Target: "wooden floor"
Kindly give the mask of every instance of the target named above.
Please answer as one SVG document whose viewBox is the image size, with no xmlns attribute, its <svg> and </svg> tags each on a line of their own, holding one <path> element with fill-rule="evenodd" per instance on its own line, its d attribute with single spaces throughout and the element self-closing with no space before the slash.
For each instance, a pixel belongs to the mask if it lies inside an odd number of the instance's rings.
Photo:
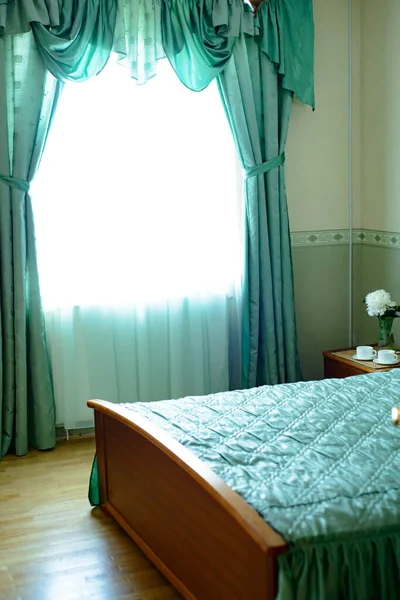
<svg viewBox="0 0 400 600">
<path fill-rule="evenodd" d="M 25 458 L 7 457 L 0 462 L 0 600 L 74 600 L 78 599 L 115 600 L 125 599 L 140 600 L 178 600 L 180 597 L 137 548 L 112 519 L 106 519 L 98 509 L 91 509 L 87 499 L 88 480 L 94 452 L 94 439 L 90 436 L 59 443 L 53 452 L 31 452 Z"/>
</svg>

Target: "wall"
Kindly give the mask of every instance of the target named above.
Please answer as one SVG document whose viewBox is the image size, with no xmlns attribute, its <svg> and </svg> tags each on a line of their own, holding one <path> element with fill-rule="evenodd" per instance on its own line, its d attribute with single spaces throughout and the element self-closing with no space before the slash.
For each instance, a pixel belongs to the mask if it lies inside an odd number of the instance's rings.
<svg viewBox="0 0 400 600">
<path fill-rule="evenodd" d="M 400 2 L 396 0 L 364 0 L 361 18 L 362 34 L 362 63 L 361 78 L 362 100 L 361 108 L 362 128 L 362 194 L 363 202 L 362 227 L 367 229 L 400 232 L 400 212 L 399 208 L 400 198 L 400 146 L 399 142 L 400 120 L 399 100 L 400 90 Z"/>
<path fill-rule="evenodd" d="M 348 342 L 349 284 L 349 259 L 348 236 L 349 219 L 348 192 L 348 0 L 314 0 L 315 35 L 315 67 L 316 111 L 295 102 L 292 115 L 287 148 L 287 187 L 292 244 L 300 359 L 305 379 L 320 378 L 323 374 L 322 350 L 346 346 Z M 360 0 L 353 0 L 354 107 L 359 100 L 360 60 Z M 359 134 L 360 122 L 359 111 L 354 110 L 353 190 L 355 206 L 360 214 L 360 151 Z"/>
<path fill-rule="evenodd" d="M 381 288 L 388 290 L 396 301 L 400 303 L 400 128 L 400 0 L 352 0 L 352 164 L 351 175 L 353 202 L 353 253 L 351 286 L 353 316 L 352 331 L 349 331 L 349 237 L 348 98 L 348 0 L 314 0 L 315 31 L 315 62 L 316 112 L 295 101 L 293 111 L 287 151 L 287 185 L 292 244 L 300 357 L 305 379 L 323 377 L 321 350 L 348 345 L 351 336 L 354 344 L 374 343 L 378 338 L 378 321 L 367 316 L 362 300 L 368 292 Z M 395 323 L 395 333 L 400 341 L 400 318 Z"/>
<path fill-rule="evenodd" d="M 291 229 L 295 231 L 306 231 L 348 228 L 348 164 L 347 155 L 348 133 L 348 107 L 347 84 L 348 71 L 347 20 L 347 0 L 316 0 L 314 7 L 315 33 L 315 80 L 316 108 L 315 112 L 295 100 L 293 108 L 287 148 L 287 184 Z"/>
<path fill-rule="evenodd" d="M 355 293 L 354 302 L 355 328 L 355 344 L 369 344 L 377 342 L 379 330 L 377 318 L 368 317 L 361 300 L 370 292 L 377 289 L 385 289 L 390 292 L 395 300 L 400 303 L 400 252 L 400 235 L 397 246 L 393 248 L 389 245 L 369 244 L 356 246 L 355 259 L 357 263 L 357 270 L 355 275 L 354 286 Z M 400 319 L 396 319 L 393 330 L 399 348 L 400 339 Z"/>
<path fill-rule="evenodd" d="M 400 2 L 396 0 L 382 0 L 378 3 L 372 0 L 363 0 L 361 15 L 361 49 L 362 53 L 361 72 L 361 183 L 362 204 L 361 225 L 364 237 L 354 257 L 354 287 L 355 343 L 369 343 L 377 340 L 378 328 L 377 320 L 367 316 L 361 302 L 368 292 L 381 288 L 390 292 L 395 300 L 400 303 L 400 145 L 399 141 L 400 119 L 399 95 L 400 91 Z M 400 338 L 400 319 L 395 322 L 398 343 Z"/>
</svg>

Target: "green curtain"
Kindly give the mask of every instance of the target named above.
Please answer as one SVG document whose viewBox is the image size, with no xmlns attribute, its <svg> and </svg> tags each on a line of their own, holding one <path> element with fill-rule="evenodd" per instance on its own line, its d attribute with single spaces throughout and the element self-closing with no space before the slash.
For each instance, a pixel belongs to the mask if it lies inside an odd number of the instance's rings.
<svg viewBox="0 0 400 600">
<path fill-rule="evenodd" d="M 293 93 L 300 100 L 314 106 L 312 0 L 268 0 L 255 17 L 243 0 L 35 0 L 0 0 L 0 63 L 6 66 L 0 73 L 0 207 L 2 367 L 1 454 L 5 453 L 13 440 L 17 454 L 26 453 L 29 441 L 41 449 L 54 445 L 54 411 L 37 274 L 33 218 L 28 188 L 38 165 L 60 89 L 45 68 L 62 81 L 80 81 L 99 73 L 106 63 L 112 47 L 129 66 L 131 75 L 142 83 L 155 74 L 157 60 L 167 56 L 181 81 L 193 90 L 202 90 L 218 75 L 221 94 L 246 175 L 246 270 L 244 286 L 243 353 L 242 386 L 293 380 L 299 378 L 293 299 L 293 286 L 283 168 L 284 150 Z"/>
<path fill-rule="evenodd" d="M 300 100 L 314 107 L 313 62 L 314 33 L 312 0 L 271 0 L 264 2 L 255 19 L 249 6 L 240 0 L 138 0 L 134 3 L 126 0 L 117 17 L 115 49 L 119 54 L 121 61 L 128 64 L 132 76 L 142 83 L 156 74 L 157 60 L 166 55 L 180 79 L 190 89 L 201 91 L 218 75 L 221 95 L 245 173 L 246 219 L 246 246 L 242 336 L 242 387 L 264 384 L 299 380 L 300 374 L 297 346 L 291 253 L 283 164 L 293 93 Z"/>
<path fill-rule="evenodd" d="M 25 454 L 30 444 L 41 449 L 52 448 L 55 443 L 55 412 L 38 277 L 32 208 L 29 193 L 29 185 L 38 167 L 63 81 L 82 81 L 99 73 L 104 67 L 110 55 L 113 40 L 117 10 L 117 0 L 67 0 L 61 4 L 56 0 L 26 0 L 18 3 L 0 0 L 0 63 L 6 66 L 0 73 L 0 170 L 1 326 L 2 347 L 1 354 L 1 374 L 0 455 L 4 456 L 11 447 L 19 455 Z"/>
<path fill-rule="evenodd" d="M 41 449 L 52 448 L 55 443 L 55 414 L 51 378 L 45 341 L 44 326 L 39 287 L 31 199 L 27 191 L 38 166 L 60 90 L 60 84 L 47 73 L 37 52 L 32 33 L 16 36 L 4 36 L 0 38 L 0 64 L 5 65 L 0 71 L 0 242 L 1 270 L 0 274 L 1 294 L 0 300 L 1 322 L 1 404 L 0 449 L 2 457 L 11 446 L 17 455 L 26 454 L 29 444 Z"/>
<path fill-rule="evenodd" d="M 300 378 L 300 371 L 297 347 L 291 250 L 283 162 L 291 108 L 293 93 L 283 88 L 281 79 L 274 65 L 253 37 L 242 35 L 235 46 L 232 59 L 218 79 L 222 99 L 235 140 L 245 177 L 245 262 L 242 333 L 242 387 L 251 387 L 258 385 L 295 381 Z"/>
</svg>

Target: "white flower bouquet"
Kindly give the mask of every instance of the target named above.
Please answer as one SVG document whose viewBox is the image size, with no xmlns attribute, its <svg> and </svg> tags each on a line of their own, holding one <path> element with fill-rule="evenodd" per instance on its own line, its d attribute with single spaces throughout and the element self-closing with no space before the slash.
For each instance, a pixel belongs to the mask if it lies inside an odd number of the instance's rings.
<svg viewBox="0 0 400 600">
<path fill-rule="evenodd" d="M 391 299 L 391 295 L 383 289 L 380 289 L 368 294 L 364 300 L 367 307 L 366 309 L 369 316 L 376 316 L 386 318 L 394 318 L 400 316 L 399 312 L 400 306 Z"/>
<path fill-rule="evenodd" d="M 392 332 L 393 320 L 400 316 L 400 307 L 397 303 L 393 301 L 390 294 L 384 290 L 380 289 L 370 293 L 365 297 L 364 302 L 366 305 L 366 309 L 369 316 L 377 316 L 379 320 L 380 328 L 378 347 L 388 347 L 391 349 L 395 350 L 396 346 L 393 333 Z"/>
</svg>

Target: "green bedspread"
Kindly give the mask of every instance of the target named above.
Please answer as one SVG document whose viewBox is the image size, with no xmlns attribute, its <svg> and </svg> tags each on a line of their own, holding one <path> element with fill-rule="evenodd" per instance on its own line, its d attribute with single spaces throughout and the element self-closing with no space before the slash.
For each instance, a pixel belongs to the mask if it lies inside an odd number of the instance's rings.
<svg viewBox="0 0 400 600">
<path fill-rule="evenodd" d="M 129 404 L 124 407 L 150 419 L 156 425 L 170 434 L 212 468 L 229 486 L 240 494 L 289 544 L 289 551 L 279 559 L 279 600 L 302 599 L 307 600 L 356 599 L 387 600 L 400 598 L 400 431 L 391 424 L 391 406 L 400 403 L 400 369 L 387 372 L 335 380 L 290 384 L 162 402 Z M 93 469 L 90 498 L 93 504 L 97 499 L 97 472 Z"/>
</svg>

